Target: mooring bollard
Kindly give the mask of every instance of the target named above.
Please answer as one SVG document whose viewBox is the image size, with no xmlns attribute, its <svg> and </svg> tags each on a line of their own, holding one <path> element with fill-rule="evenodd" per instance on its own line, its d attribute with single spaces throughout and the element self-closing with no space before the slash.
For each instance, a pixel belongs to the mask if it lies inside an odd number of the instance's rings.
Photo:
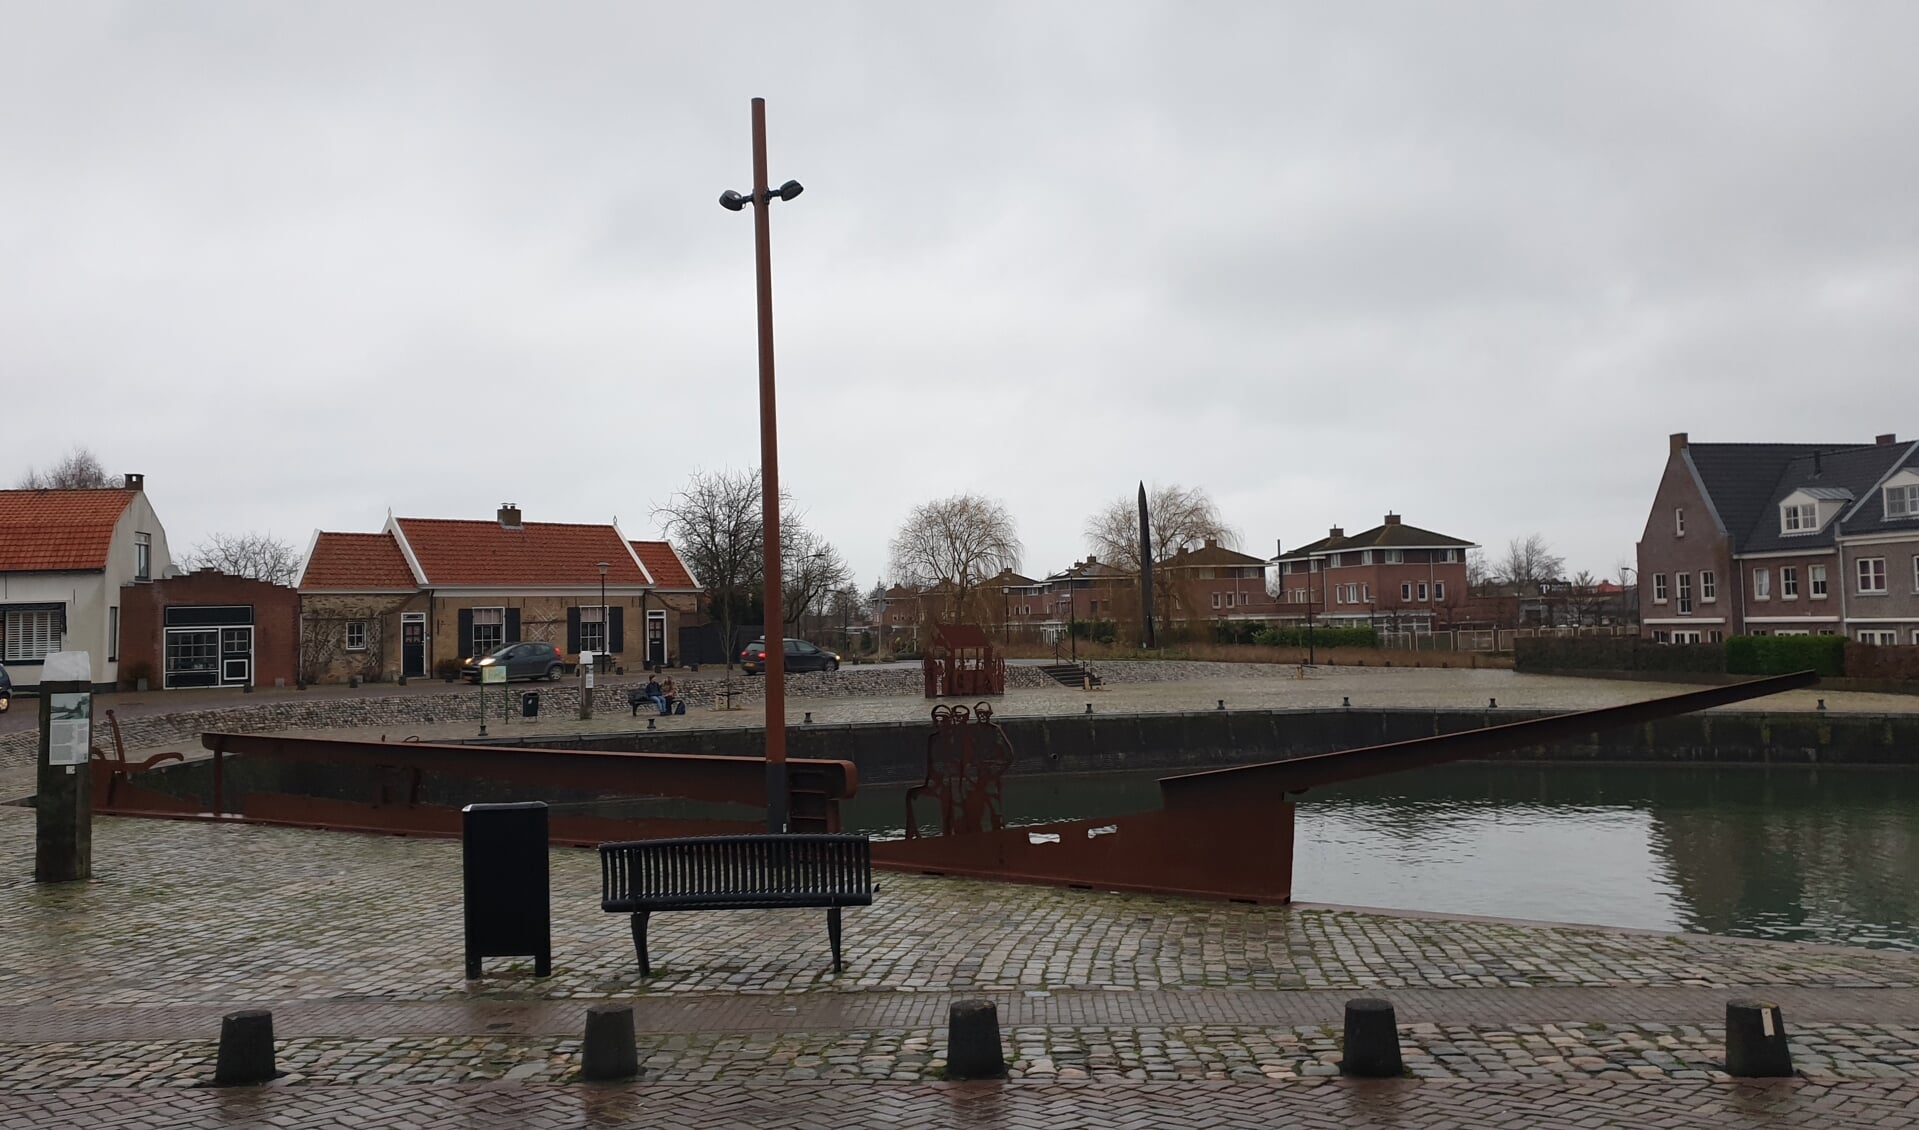
<svg viewBox="0 0 1919 1130">
<path fill-rule="evenodd" d="M 1497 707 L 1496 698 L 1489 697 L 1488 706 L 1489 709 L 1496 709 Z"/>
<path fill-rule="evenodd" d="M 631 1005 L 597 1004 L 588 1008 L 582 1052 L 581 1077 L 588 1081 L 613 1081 L 633 1078 L 639 1072 L 633 1011 Z"/>
<path fill-rule="evenodd" d="M 1091 715 L 1094 711 L 1093 704 L 1089 702 L 1085 704 L 1085 713 Z"/>
<path fill-rule="evenodd" d="M 1351 705 L 1349 696 L 1342 696 L 1342 707 L 1350 708 Z"/>
<path fill-rule="evenodd" d="M 1771 1002 L 1748 999 L 1728 1001 L 1726 1012 L 1726 1060 L 1728 1075 L 1744 1078 L 1788 1077 L 1794 1075 L 1788 1042 L 1779 1006 Z"/>
<path fill-rule="evenodd" d="M 803 724 L 811 724 L 813 720 L 811 711 L 804 712 Z"/>
<path fill-rule="evenodd" d="M 247 1010 L 223 1015 L 214 1082 L 218 1086 L 248 1085 L 265 1082 L 277 1077 L 272 1017 L 271 1011 Z"/>
<path fill-rule="evenodd" d="M 1219 699 L 1221 700 L 1217 700 L 1217 709 L 1221 711 L 1225 711 L 1225 704 L 1223 699 Z"/>
<path fill-rule="evenodd" d="M 647 722 L 647 730 L 656 730 L 656 717 L 648 717 Z"/>
<path fill-rule="evenodd" d="M 1340 1065 L 1341 1075 L 1364 1078 L 1380 1078 L 1397 1077 L 1404 1072 L 1398 1039 L 1394 1006 L 1386 1000 L 1374 998 L 1354 998 L 1345 1003 L 1344 1052 Z"/>
<path fill-rule="evenodd" d="M 1003 1078 L 1007 1073 L 1002 1048 L 995 1003 L 984 1000 L 961 1000 L 953 1003 L 949 1009 L 949 1027 L 946 1077 L 953 1080 Z"/>
</svg>

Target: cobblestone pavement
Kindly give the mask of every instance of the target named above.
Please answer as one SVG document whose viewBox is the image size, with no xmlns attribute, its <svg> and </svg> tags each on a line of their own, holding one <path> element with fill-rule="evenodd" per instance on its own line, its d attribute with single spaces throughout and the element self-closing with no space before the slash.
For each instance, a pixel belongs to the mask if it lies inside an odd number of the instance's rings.
<svg viewBox="0 0 1919 1130">
<path fill-rule="evenodd" d="M 847 972 L 830 974 L 820 912 L 669 914 L 654 919 L 657 978 L 641 984 L 623 920 L 599 912 L 597 856 L 565 848 L 552 853 L 554 977 L 534 979 L 528 963 L 495 958 L 479 982 L 462 976 L 459 844 L 445 841 L 163 821 L 98 820 L 95 882 L 44 888 L 31 883 L 31 812 L 0 808 L 0 1126 L 241 1124 L 322 1125 L 660 1125 L 801 1126 L 1447 1125 L 1919 1125 L 1919 955 L 1310 907 L 1274 908 L 886 874 L 879 902 L 847 913 Z M 1782 1003 L 1802 1079 L 1765 1087 L 1723 1078 L 1724 1000 L 1753 994 Z M 1361 992 L 1395 1000 L 1410 1081 L 1356 1085 L 1335 1080 L 1342 1000 Z M 943 1085 L 945 1006 L 958 995 L 992 998 L 1000 1008 L 1014 1083 Z M 208 1091 L 219 1014 L 242 1005 L 275 1009 L 283 1080 L 241 1092 Z M 633 1001 L 646 1082 L 607 1089 L 575 1082 L 586 1003 Z"/>
<path fill-rule="evenodd" d="M 0 1127 L 21 1130 L 87 1125 L 143 1130 L 184 1126 L 263 1126 L 292 1130 L 325 1127 L 525 1127 L 531 1130 L 672 1125 L 680 1128 L 753 1127 L 757 1130 L 952 1127 L 986 1130 L 1126 1130 L 1196 1127 L 1242 1130 L 1416 1127 L 1426 1130 L 1537 1130 L 1568 1127 L 1694 1128 L 1711 1127 L 1901 1128 L 1919 1125 L 1919 1089 L 1910 1084 L 1778 1082 L 1728 1084 L 1594 1081 L 1490 1085 L 1417 1081 L 1312 1081 L 1294 1083 L 970 1084 L 643 1084 L 622 1086 L 494 1085 L 299 1087 L 146 1091 L 112 1089 L 60 1090 L 0 1097 Z"/>
</svg>

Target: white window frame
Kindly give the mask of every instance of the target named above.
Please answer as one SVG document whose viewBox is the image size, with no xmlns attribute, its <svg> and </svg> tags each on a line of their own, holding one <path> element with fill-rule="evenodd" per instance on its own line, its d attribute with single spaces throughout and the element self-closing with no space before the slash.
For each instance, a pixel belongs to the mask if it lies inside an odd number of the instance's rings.
<svg viewBox="0 0 1919 1130">
<path fill-rule="evenodd" d="M 1449 548 L 1442 551 L 1441 561 L 1444 563 L 1456 563 L 1458 559 L 1458 550 Z"/>
<path fill-rule="evenodd" d="M 579 609 L 580 649 L 582 653 L 589 651 L 596 653 L 611 650 L 606 627 L 608 620 L 605 606 L 591 606 L 581 605 Z M 598 639 L 590 640 L 588 631 L 589 625 L 593 627 Z"/>
<path fill-rule="evenodd" d="M 1411 582 L 1403 582 L 1401 586 L 1401 598 L 1403 602 L 1410 602 L 1412 599 L 1412 586 Z"/>
<path fill-rule="evenodd" d="M 1859 629 L 1856 636 L 1857 642 L 1877 646 L 1896 646 L 1898 641 L 1896 630 L 1874 629 Z"/>
<path fill-rule="evenodd" d="M 1861 557 L 1856 560 L 1855 576 L 1858 595 L 1882 595 L 1888 592 L 1886 564 L 1886 559 L 1882 557 Z"/>
<path fill-rule="evenodd" d="M 1668 584 L 1667 573 L 1654 573 L 1653 578 L 1653 603 L 1658 604 L 1668 604 Z"/>
<path fill-rule="evenodd" d="M 1445 599 L 1445 582 L 1436 580 L 1433 584 L 1433 601 L 1442 603 Z"/>
<path fill-rule="evenodd" d="M 1799 599 L 1798 570 L 1796 566 L 1783 566 L 1779 568 L 1780 596 L 1782 600 L 1795 600 Z"/>
<path fill-rule="evenodd" d="M 368 648 L 367 635 L 367 622 L 363 620 L 353 620 L 345 622 L 344 629 L 344 649 L 350 651 L 364 651 Z M 355 640 L 356 634 L 358 638 L 357 644 Z"/>
<path fill-rule="evenodd" d="M 0 635 L 5 636 L 0 648 L 1 662 L 25 664 L 42 662 L 46 656 L 61 650 L 65 631 L 64 612 L 51 609 L 31 610 L 0 610 Z"/>
<path fill-rule="evenodd" d="M 1691 614 L 1693 609 L 1692 594 L 1692 575 L 1689 571 L 1676 574 L 1676 611 L 1683 615 Z"/>
<path fill-rule="evenodd" d="M 1699 599 L 1701 603 L 1716 603 L 1716 573 L 1711 570 L 1702 570 L 1700 574 L 1700 594 Z"/>
<path fill-rule="evenodd" d="M 1768 568 L 1755 568 L 1753 575 L 1753 600 L 1758 601 L 1771 601 L 1770 571 Z"/>
<path fill-rule="evenodd" d="M 1781 505 L 1781 534 L 1797 534 L 1816 533 L 1820 525 L 1816 503 Z"/>
<path fill-rule="evenodd" d="M 1214 591 L 1211 595 L 1211 603 L 1213 608 L 1217 609 L 1221 607 L 1221 594 Z"/>
<path fill-rule="evenodd" d="M 1685 512 L 1683 508 L 1675 508 L 1674 512 L 1675 524 L 1675 536 L 1681 537 L 1685 536 Z"/>
<path fill-rule="evenodd" d="M 1822 600 L 1828 598 L 1828 590 L 1827 567 L 1823 565 L 1810 565 L 1808 569 L 1808 584 L 1811 599 Z"/>
<path fill-rule="evenodd" d="M 487 655 L 505 644 L 505 610 L 505 606 L 471 607 L 472 653 L 475 657 Z M 481 632 L 483 628 L 497 629 L 497 637 L 491 645 L 483 647 L 481 643 Z M 482 614 L 497 614 L 498 618 L 497 622 L 482 622 Z"/>
<path fill-rule="evenodd" d="M 1884 515 L 1887 519 L 1913 517 L 1919 517 L 1919 482 L 1885 486 L 1883 496 L 1883 507 Z"/>
<path fill-rule="evenodd" d="M 137 531 L 134 537 L 135 562 L 134 567 L 134 580 L 139 581 L 151 580 L 151 561 L 152 555 L 151 534 Z"/>
<path fill-rule="evenodd" d="M 1403 550 L 1395 549 L 1388 549 L 1384 551 L 1386 564 L 1404 564 L 1404 554 Z"/>
<path fill-rule="evenodd" d="M 1421 602 L 1430 602 L 1430 590 L 1427 582 L 1422 581 L 1417 583 L 1417 600 Z"/>
</svg>

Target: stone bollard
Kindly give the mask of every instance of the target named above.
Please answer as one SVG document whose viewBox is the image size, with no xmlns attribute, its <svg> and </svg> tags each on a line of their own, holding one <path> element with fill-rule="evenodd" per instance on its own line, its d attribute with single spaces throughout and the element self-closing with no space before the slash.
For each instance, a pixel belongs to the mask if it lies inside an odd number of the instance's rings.
<svg viewBox="0 0 1919 1130">
<path fill-rule="evenodd" d="M 633 1012 L 631 1005 L 597 1004 L 589 1007 L 582 1050 L 581 1078 L 588 1081 L 614 1081 L 634 1078 L 639 1072 Z"/>
<path fill-rule="evenodd" d="M 257 1084 L 274 1079 L 280 1073 L 276 1070 L 272 1013 L 265 1010 L 247 1010 L 223 1015 L 214 1082 L 216 1086 Z"/>
<path fill-rule="evenodd" d="M 1005 1078 L 1007 1071 L 1002 1050 L 996 1005 L 986 1000 L 961 1000 L 950 1005 L 946 1079 L 955 1080 Z"/>
<path fill-rule="evenodd" d="M 1726 1060 L 1728 1075 L 1744 1078 L 1787 1077 L 1794 1075 L 1788 1042 L 1779 1005 L 1770 1002 L 1742 998 L 1728 1002 L 1726 1010 Z"/>
<path fill-rule="evenodd" d="M 1403 1071 L 1394 1007 L 1386 1000 L 1374 998 L 1354 998 L 1345 1003 L 1344 1054 L 1339 1067 L 1342 1075 L 1365 1078 L 1399 1077 Z"/>
</svg>

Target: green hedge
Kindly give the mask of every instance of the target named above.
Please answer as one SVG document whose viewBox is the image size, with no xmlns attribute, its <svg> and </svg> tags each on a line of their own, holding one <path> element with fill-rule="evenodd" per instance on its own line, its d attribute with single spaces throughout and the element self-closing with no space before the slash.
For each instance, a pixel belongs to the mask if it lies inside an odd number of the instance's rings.
<svg viewBox="0 0 1919 1130">
<path fill-rule="evenodd" d="M 1743 675 L 1771 675 L 1813 670 L 1823 676 L 1840 676 L 1845 673 L 1845 638 L 1838 636 L 1735 636 L 1726 644 L 1727 673 Z"/>
<path fill-rule="evenodd" d="M 1632 637 L 1540 637 L 1515 640 L 1515 669 L 1522 672 L 1589 670 L 1663 672 L 1724 673 L 1727 669 L 1727 650 L 1724 644 L 1660 644 Z"/>
<path fill-rule="evenodd" d="M 1309 646 L 1330 648 L 1347 647 L 1376 648 L 1378 644 L 1378 633 L 1373 627 L 1351 627 L 1339 628 L 1315 626 L 1309 629 L 1305 627 L 1272 628 L 1254 633 L 1253 642 L 1262 646 L 1285 647 L 1304 647 Z"/>
</svg>

